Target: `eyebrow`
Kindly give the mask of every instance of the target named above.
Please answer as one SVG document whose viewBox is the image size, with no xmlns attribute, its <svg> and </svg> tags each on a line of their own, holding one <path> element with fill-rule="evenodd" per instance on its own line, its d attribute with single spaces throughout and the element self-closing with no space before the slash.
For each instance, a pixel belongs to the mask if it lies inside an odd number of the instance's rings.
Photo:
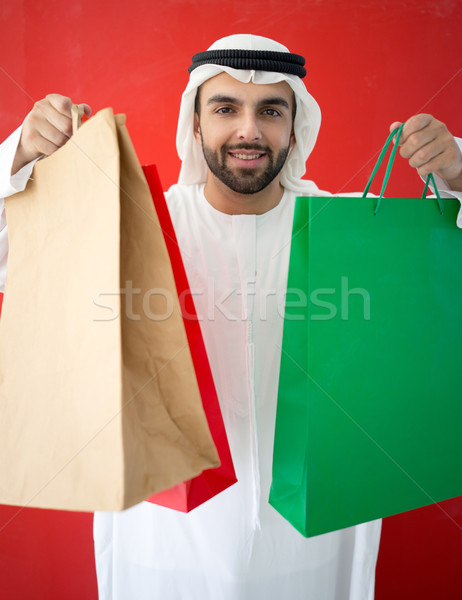
<svg viewBox="0 0 462 600">
<path fill-rule="evenodd" d="M 239 106 L 243 105 L 243 101 L 235 97 L 224 95 L 217 94 L 211 97 L 207 101 L 207 105 L 210 105 L 224 103 L 233 104 Z M 269 105 L 274 106 L 278 106 L 283 107 L 288 109 L 290 108 L 287 100 L 282 97 L 276 96 L 264 98 L 257 103 L 258 108 Z"/>
</svg>

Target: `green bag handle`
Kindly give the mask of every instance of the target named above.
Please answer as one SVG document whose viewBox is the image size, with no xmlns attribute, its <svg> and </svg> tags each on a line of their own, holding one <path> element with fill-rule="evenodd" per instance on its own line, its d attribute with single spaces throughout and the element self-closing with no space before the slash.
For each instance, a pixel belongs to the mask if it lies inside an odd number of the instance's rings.
<svg viewBox="0 0 462 600">
<path fill-rule="evenodd" d="M 363 199 L 367 195 L 373 180 L 394 137 L 396 134 L 396 139 L 390 155 L 384 177 L 380 194 L 374 211 L 374 215 L 377 215 L 389 178 L 398 147 L 399 141 L 404 126 L 404 122 L 400 127 L 393 130 L 389 135 L 383 147 L 363 193 Z M 430 181 L 432 184 L 437 198 L 440 214 L 443 214 L 443 208 L 442 201 L 440 196 L 432 173 L 429 173 L 427 177 L 424 189 L 421 197 L 425 199 Z"/>
</svg>

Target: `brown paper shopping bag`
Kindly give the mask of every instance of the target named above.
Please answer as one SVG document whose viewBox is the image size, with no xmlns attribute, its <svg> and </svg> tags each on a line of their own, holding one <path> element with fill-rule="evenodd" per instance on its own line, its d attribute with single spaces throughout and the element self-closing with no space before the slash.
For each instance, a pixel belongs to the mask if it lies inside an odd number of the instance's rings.
<svg viewBox="0 0 462 600">
<path fill-rule="evenodd" d="M 10 251 L 3 311 L 0 327 L 0 503 L 75 510 L 119 510 L 130 506 L 157 492 L 171 487 L 219 463 L 203 409 L 182 319 L 168 254 L 148 187 L 124 125 L 125 118 L 105 108 L 84 124 L 64 147 L 37 164 L 25 191 L 6 200 Z"/>
</svg>

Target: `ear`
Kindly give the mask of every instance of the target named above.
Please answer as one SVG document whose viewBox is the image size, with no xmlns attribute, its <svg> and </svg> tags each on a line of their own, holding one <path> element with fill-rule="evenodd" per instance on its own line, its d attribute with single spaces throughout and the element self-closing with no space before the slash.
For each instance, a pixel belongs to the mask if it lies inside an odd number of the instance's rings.
<svg viewBox="0 0 462 600">
<path fill-rule="evenodd" d="M 198 145 L 202 145 L 202 142 L 200 130 L 200 125 L 199 116 L 197 112 L 195 112 L 194 115 L 194 134 L 196 141 L 200 144 Z"/>
<path fill-rule="evenodd" d="M 295 145 L 296 142 L 294 130 L 292 127 L 292 131 L 290 136 L 289 151 L 291 151 Z"/>
</svg>

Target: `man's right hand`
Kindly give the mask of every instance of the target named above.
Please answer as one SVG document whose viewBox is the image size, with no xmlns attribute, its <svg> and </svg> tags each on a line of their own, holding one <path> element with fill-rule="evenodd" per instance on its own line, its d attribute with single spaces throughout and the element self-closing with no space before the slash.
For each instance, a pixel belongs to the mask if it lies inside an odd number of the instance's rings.
<svg viewBox="0 0 462 600">
<path fill-rule="evenodd" d="M 72 134 L 72 121 L 71 110 L 73 103 L 70 98 L 57 94 L 49 94 L 43 99 L 35 103 L 34 108 L 27 116 L 24 122 L 20 140 L 14 160 L 11 172 L 12 175 L 33 160 L 41 156 L 48 156 L 65 144 Z M 92 112 L 89 105 L 83 104 L 85 114 L 88 118 Z"/>
</svg>

